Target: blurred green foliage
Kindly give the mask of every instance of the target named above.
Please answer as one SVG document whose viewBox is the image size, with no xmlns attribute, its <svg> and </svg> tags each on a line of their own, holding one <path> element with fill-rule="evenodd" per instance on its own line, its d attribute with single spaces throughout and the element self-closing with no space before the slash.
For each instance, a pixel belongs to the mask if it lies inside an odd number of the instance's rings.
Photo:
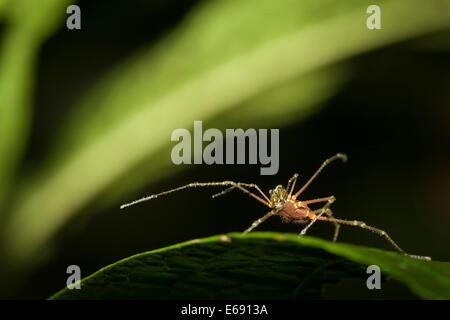
<svg viewBox="0 0 450 320">
<path fill-rule="evenodd" d="M 0 156 L 0 206 L 3 202 L 8 192 L 8 188 L 14 178 L 15 170 L 19 167 L 23 150 L 26 146 L 27 135 L 30 124 L 33 80 L 36 60 L 38 56 L 39 47 L 43 40 L 50 35 L 62 20 L 65 7 L 69 1 L 46 0 L 40 2 L 25 0 L 13 1 L 0 1 L 0 18 L 5 19 L 5 29 L 0 46 L 0 99 L 1 103 L 0 110 Z"/>
<path fill-rule="evenodd" d="M 61 132 L 54 133 L 58 140 L 42 165 L 29 172 L 19 181 L 15 180 L 27 142 L 33 105 L 32 101 L 37 59 L 41 45 L 55 30 L 63 25 L 66 6 L 71 2 L 64 0 L 17 0 L 0 2 L 0 15 L 5 27 L 1 40 L 0 59 L 0 201 L 1 206 L 3 259 L 13 267 L 29 265 L 47 248 L 56 232 L 95 198 L 111 203 L 136 190 L 145 183 L 155 182 L 174 171 L 169 152 L 171 132 L 178 127 L 191 128 L 193 120 L 214 121 L 219 128 L 238 121 L 239 126 L 282 125 L 304 118 L 313 112 L 319 104 L 333 93 L 345 79 L 347 72 L 345 61 L 353 56 L 396 42 L 450 27 L 450 3 L 436 0 L 423 1 L 413 0 L 378 1 L 382 9 L 383 30 L 373 32 L 365 28 L 367 1 L 354 0 L 342 1 L 327 0 L 315 1 L 224 0 L 206 1 L 195 7 L 175 30 L 155 44 L 143 49 L 116 67 L 80 98 L 72 114 L 68 115 Z"/>
</svg>

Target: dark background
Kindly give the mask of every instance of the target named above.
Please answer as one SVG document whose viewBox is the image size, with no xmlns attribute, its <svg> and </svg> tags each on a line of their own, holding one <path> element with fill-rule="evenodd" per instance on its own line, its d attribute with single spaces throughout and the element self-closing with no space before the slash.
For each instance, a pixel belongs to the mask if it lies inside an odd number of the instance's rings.
<svg viewBox="0 0 450 320">
<path fill-rule="evenodd" d="M 139 190 L 135 197 L 158 192 L 194 181 L 235 180 L 256 183 L 265 191 L 279 184 L 285 184 L 295 171 L 300 173 L 299 183 L 305 182 L 326 158 L 338 152 L 346 152 L 350 158 L 348 163 L 335 162 L 327 168 L 303 195 L 304 199 L 335 195 L 337 199 L 332 208 L 338 218 L 357 219 L 387 231 L 396 242 L 409 253 L 428 255 L 437 260 L 449 260 L 450 190 L 450 62 L 448 49 L 433 50 L 424 45 L 420 38 L 413 41 L 398 44 L 357 57 L 351 61 L 352 75 L 342 90 L 325 103 L 320 112 L 305 120 L 280 129 L 280 170 L 276 176 L 259 176 L 259 166 L 218 166 L 196 165 L 173 177 Z M 215 190 L 197 189 L 178 193 L 120 211 L 120 204 L 134 199 L 118 199 L 115 205 L 94 214 L 79 214 L 58 235 L 58 250 L 52 258 L 38 269 L 15 295 L 16 298 L 45 298 L 65 286 L 67 265 L 74 264 L 80 265 L 84 277 L 104 266 L 136 253 L 196 238 L 234 231 L 242 231 L 268 210 L 261 204 L 236 191 L 214 200 L 209 197 Z M 117 1 L 81 1 L 77 4 L 82 8 L 82 31 L 69 31 L 64 26 L 46 42 L 41 51 L 35 93 L 35 111 L 32 135 L 24 167 L 38 165 L 51 145 L 53 131 L 57 132 L 59 122 L 69 111 L 72 102 L 108 69 L 143 46 L 160 38 L 174 27 L 197 1 L 136 1 L 132 11 L 128 3 Z M 392 250 L 387 241 L 369 232 L 355 228 L 342 226 L 340 241 Z M 301 226 L 282 224 L 276 216 L 258 229 L 299 233 Z M 309 235 L 332 239 L 333 225 L 319 222 L 310 229 Z M 60 109 L 62 100 L 68 109 Z"/>
</svg>

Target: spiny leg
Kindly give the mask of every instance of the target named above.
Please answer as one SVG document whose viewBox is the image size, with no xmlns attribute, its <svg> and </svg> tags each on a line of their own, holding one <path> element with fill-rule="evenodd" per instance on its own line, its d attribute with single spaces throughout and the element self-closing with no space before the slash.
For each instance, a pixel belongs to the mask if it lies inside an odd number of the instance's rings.
<svg viewBox="0 0 450 320">
<path fill-rule="evenodd" d="M 139 199 L 122 205 L 120 208 L 121 209 L 134 205 L 138 203 L 157 198 L 157 197 L 179 191 L 189 188 L 201 187 L 218 186 L 231 186 L 235 187 L 248 194 L 257 200 L 265 205 L 270 207 L 268 201 L 264 200 L 260 197 L 247 190 L 237 183 L 233 181 L 223 181 L 221 182 L 206 182 L 202 183 L 198 182 L 190 183 L 186 185 L 182 186 L 163 192 L 145 197 Z"/>
<path fill-rule="evenodd" d="M 306 205 L 310 204 L 323 202 L 332 200 L 330 201 L 334 202 L 336 197 L 332 196 L 330 197 L 320 198 L 304 201 L 300 203 Z M 333 242 L 336 242 L 339 232 L 340 226 L 338 223 L 334 223 L 335 227 L 335 230 L 333 238 Z M 331 209 L 328 208 L 325 212 L 326 216 L 333 217 Z M 321 213 L 323 208 L 315 210 L 312 212 L 317 215 Z"/>
<path fill-rule="evenodd" d="M 335 197 L 333 195 L 326 200 L 328 202 L 320 209 L 320 213 L 314 217 L 310 223 L 300 232 L 299 236 L 305 235 L 308 229 L 325 213 L 328 209 L 331 204 L 335 201 Z"/>
<path fill-rule="evenodd" d="M 227 193 L 228 193 L 236 188 L 237 187 L 233 186 L 231 187 L 230 187 L 218 193 L 212 195 L 212 198 L 215 198 L 226 194 Z"/>
<path fill-rule="evenodd" d="M 348 161 L 347 160 L 347 156 L 344 154 L 339 153 L 334 156 L 324 161 L 323 163 L 310 179 L 308 181 L 292 198 L 294 200 L 304 191 L 317 176 L 323 169 L 324 167 L 330 163 L 335 160 L 340 159 L 344 162 Z"/>
<path fill-rule="evenodd" d="M 259 186 L 253 183 L 248 183 L 236 182 L 234 183 L 237 184 L 232 186 L 228 188 L 223 191 L 213 195 L 212 198 L 215 198 L 225 194 L 229 192 L 237 187 L 236 185 L 237 185 L 244 186 L 250 188 L 255 188 L 264 198 L 268 202 L 270 202 L 269 198 L 266 195 L 259 187 Z"/>
<path fill-rule="evenodd" d="M 291 184 L 292 182 L 292 186 L 289 192 L 287 198 L 290 198 L 295 187 L 296 182 L 298 177 L 298 173 L 296 173 L 289 179 L 286 190 L 289 190 Z"/>
<path fill-rule="evenodd" d="M 356 226 L 373 232 L 381 236 L 386 238 L 396 250 L 405 255 L 416 259 L 427 260 L 431 260 L 431 258 L 427 256 L 413 255 L 407 253 L 394 242 L 392 238 L 383 230 L 370 226 L 366 225 L 364 222 L 355 220 L 346 220 L 329 217 L 318 217 L 318 220 L 326 221 L 353 226 Z"/>
<path fill-rule="evenodd" d="M 336 201 L 334 196 L 328 196 L 330 197 L 326 197 L 314 199 L 303 201 L 299 201 L 300 204 L 305 205 L 316 203 L 325 202 L 333 201 L 332 202 Z"/>
<path fill-rule="evenodd" d="M 335 228 L 332 242 L 336 242 L 339 234 L 340 228 L 340 224 L 336 223 L 338 222 L 333 222 Z M 331 209 L 328 208 L 325 212 L 325 214 L 329 217 L 333 217 L 333 213 Z M 321 209 L 317 209 L 319 210 L 314 210 L 313 213 L 316 214 L 320 213 L 323 210 Z"/>
<path fill-rule="evenodd" d="M 258 226 L 270 217 L 277 214 L 278 213 L 274 210 L 272 210 L 265 215 L 259 219 L 254 221 L 250 227 L 243 232 L 243 234 L 246 234 L 250 232 L 255 228 Z"/>
<path fill-rule="evenodd" d="M 215 183 L 215 185 L 229 185 L 233 186 L 229 188 L 224 191 L 225 193 L 230 191 L 235 188 L 237 188 L 267 206 L 270 207 L 269 203 L 269 199 L 256 184 L 251 184 L 239 182 L 229 181 L 225 181 L 223 182 Z M 256 188 L 260 193 L 266 200 L 264 200 L 260 197 L 251 192 L 243 187 L 243 186 Z M 222 191 L 221 193 L 214 195 L 213 194 L 213 198 L 223 194 Z M 215 182 L 210 182 L 213 183 Z"/>
<path fill-rule="evenodd" d="M 331 196 L 329 197 L 320 198 L 309 200 L 304 201 L 300 201 L 298 202 L 302 205 L 306 205 L 315 203 L 326 202 L 331 202 L 331 203 L 335 201 L 335 196 Z M 336 242 L 339 233 L 340 225 L 336 223 L 334 223 L 335 227 L 335 230 L 333 238 L 333 242 Z M 316 215 L 322 216 L 321 212 L 324 210 L 321 208 L 313 211 L 312 212 Z M 332 217 L 332 213 L 331 209 L 328 208 L 324 213 L 325 214 L 330 217 Z"/>
</svg>

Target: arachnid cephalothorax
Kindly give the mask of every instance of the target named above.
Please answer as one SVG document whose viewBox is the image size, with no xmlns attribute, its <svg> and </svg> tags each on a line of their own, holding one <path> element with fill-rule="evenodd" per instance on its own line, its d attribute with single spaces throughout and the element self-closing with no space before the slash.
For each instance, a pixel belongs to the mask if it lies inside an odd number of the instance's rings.
<svg viewBox="0 0 450 320">
<path fill-rule="evenodd" d="M 283 222 L 304 224 L 308 223 L 302 230 L 299 235 L 304 235 L 307 231 L 317 220 L 330 222 L 334 224 L 335 230 L 332 242 L 336 241 L 339 233 L 340 225 L 346 225 L 359 227 L 373 232 L 386 238 L 398 251 L 407 256 L 418 259 L 431 260 L 430 257 L 424 256 L 412 255 L 408 254 L 395 243 L 385 231 L 365 224 L 364 222 L 355 220 L 346 220 L 334 218 L 330 206 L 335 200 L 334 196 L 325 197 L 303 201 L 297 200 L 298 196 L 304 191 L 322 170 L 326 165 L 335 160 L 340 159 L 345 162 L 347 161 L 347 155 L 339 153 L 324 161 L 317 171 L 313 175 L 295 194 L 293 194 L 298 175 L 297 173 L 289 180 L 286 189 L 281 185 L 276 186 L 275 189 L 269 191 L 270 198 L 255 184 L 230 181 L 212 182 L 195 182 L 160 193 L 148 196 L 126 204 L 122 205 L 120 209 L 145 201 L 188 188 L 198 187 L 221 186 L 230 186 L 226 190 L 214 195 L 213 198 L 224 194 L 236 188 L 246 193 L 271 209 L 267 214 L 252 223 L 250 227 L 243 232 L 246 233 L 250 232 L 270 217 L 275 215 L 279 215 Z M 316 203 L 325 203 L 322 208 L 314 210 L 310 209 L 308 205 Z M 255 194 L 247 189 L 254 188 L 259 194 Z"/>
</svg>

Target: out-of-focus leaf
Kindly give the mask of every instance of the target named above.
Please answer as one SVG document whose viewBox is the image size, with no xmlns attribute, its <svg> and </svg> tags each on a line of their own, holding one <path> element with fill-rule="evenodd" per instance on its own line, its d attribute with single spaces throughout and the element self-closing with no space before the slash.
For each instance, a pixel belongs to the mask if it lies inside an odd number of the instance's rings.
<svg viewBox="0 0 450 320">
<path fill-rule="evenodd" d="M 367 277 L 366 269 L 368 265 L 378 265 L 382 273 L 405 284 L 412 292 L 425 299 L 450 299 L 450 263 L 419 260 L 413 259 L 394 252 L 341 243 L 334 243 L 320 239 L 308 237 L 300 238 L 295 234 L 263 233 L 259 232 L 245 235 L 235 233 L 195 240 L 156 250 L 135 255 L 106 267 L 81 281 L 82 290 L 70 290 L 66 288 L 52 296 L 51 299 L 285 299 L 314 299 L 321 298 L 324 284 L 340 281 L 349 277 L 360 278 L 362 288 L 366 285 Z"/>
<path fill-rule="evenodd" d="M 8 0 L 0 0 L 0 22 L 3 16 L 4 11 L 7 1 Z"/>
<path fill-rule="evenodd" d="M 319 110 L 318 104 L 325 100 L 337 90 L 347 77 L 343 66 L 331 67 L 305 75 L 278 86 L 224 112 L 204 124 L 204 129 L 212 127 L 222 130 L 237 127 L 246 128 L 255 126 L 262 127 L 278 128 L 302 119 Z M 100 198 L 92 205 L 94 209 L 107 207 L 118 202 L 117 199 L 124 199 L 126 195 L 148 184 L 149 180 L 156 181 L 166 177 L 170 174 L 175 174 L 183 167 L 175 167 L 170 160 L 171 146 L 166 146 L 139 163 L 135 165 L 132 172 L 127 172 L 120 179 L 120 184 L 115 184 L 105 190 Z"/>
<path fill-rule="evenodd" d="M 13 255 L 9 260 L 28 261 L 74 213 L 107 188 L 148 158 L 156 155 L 170 144 L 170 135 L 174 129 L 182 127 L 191 128 L 193 120 L 208 120 L 216 118 L 229 111 L 238 112 L 234 107 L 300 77 L 363 52 L 450 26 L 449 4 L 438 0 L 422 1 L 412 0 L 379 1 L 382 11 L 382 30 L 367 30 L 366 25 L 366 9 L 369 4 L 358 0 L 344 1 L 325 0 L 317 1 L 226 0 L 204 2 L 171 34 L 155 47 L 141 52 L 118 68 L 88 94 L 77 107 L 78 113 L 70 118 L 55 154 L 37 176 L 32 178 L 15 201 L 14 214 L 9 227 L 7 241 Z M 297 115 L 301 116 L 303 105 L 299 104 Z"/>
<path fill-rule="evenodd" d="M 25 0 L 6 1 L 0 0 L 0 17 L 5 16 L 4 35 L 1 40 L 0 47 L 0 171 L 0 209 L 6 196 L 11 183 L 19 165 L 28 134 L 29 121 L 31 116 L 31 100 L 35 62 L 40 44 L 56 27 L 66 12 L 65 7 L 69 0 L 45 0 L 41 1 Z"/>
</svg>

